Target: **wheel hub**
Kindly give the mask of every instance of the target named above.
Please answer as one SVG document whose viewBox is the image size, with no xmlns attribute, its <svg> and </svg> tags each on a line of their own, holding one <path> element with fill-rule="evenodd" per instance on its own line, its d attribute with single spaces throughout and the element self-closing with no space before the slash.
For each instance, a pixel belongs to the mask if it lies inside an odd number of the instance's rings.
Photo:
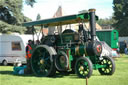
<svg viewBox="0 0 128 85">
<path fill-rule="evenodd" d="M 84 71 L 84 67 L 82 66 L 80 66 L 80 71 Z"/>
<path fill-rule="evenodd" d="M 44 62 L 44 59 L 41 59 L 40 62 L 40 64 L 44 64 L 45 60 Z"/>
<path fill-rule="evenodd" d="M 62 64 L 65 63 L 65 58 L 66 57 L 62 56 L 60 57 L 60 61 Z"/>
</svg>

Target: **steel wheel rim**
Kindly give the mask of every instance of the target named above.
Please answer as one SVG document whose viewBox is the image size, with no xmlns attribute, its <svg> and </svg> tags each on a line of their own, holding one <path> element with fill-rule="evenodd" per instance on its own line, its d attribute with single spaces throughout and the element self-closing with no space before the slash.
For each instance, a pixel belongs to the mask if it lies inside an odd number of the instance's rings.
<svg viewBox="0 0 128 85">
<path fill-rule="evenodd" d="M 109 59 L 105 58 L 101 61 L 101 65 L 106 65 L 106 67 L 102 68 L 101 67 L 101 71 L 105 73 L 105 74 L 109 74 L 112 70 L 112 66 L 113 66 L 111 61 Z"/>
<path fill-rule="evenodd" d="M 38 76 L 48 76 L 50 69 L 51 71 L 52 64 L 50 59 L 50 55 L 48 51 L 46 50 L 48 49 L 42 48 L 37 48 L 33 54 L 32 57 L 32 66 L 34 73 Z"/>
<path fill-rule="evenodd" d="M 61 54 L 59 54 L 56 58 L 55 62 L 56 68 L 60 71 L 66 71 L 68 67 L 68 59 L 66 54 L 62 51 L 61 50 Z"/>
<path fill-rule="evenodd" d="M 77 73 L 78 73 L 80 77 L 84 77 L 88 75 L 89 71 L 88 63 L 84 60 L 80 60 L 76 66 Z"/>
</svg>

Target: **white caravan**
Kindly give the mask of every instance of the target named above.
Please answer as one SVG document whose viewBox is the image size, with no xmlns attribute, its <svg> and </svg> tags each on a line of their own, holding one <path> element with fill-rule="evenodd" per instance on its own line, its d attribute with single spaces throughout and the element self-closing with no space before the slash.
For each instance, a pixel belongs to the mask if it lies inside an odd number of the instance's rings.
<svg viewBox="0 0 128 85">
<path fill-rule="evenodd" d="M 25 49 L 25 45 L 22 38 L 20 36 L 16 35 L 8 35 L 2 34 L 4 35 L 0 35 L 0 63 L 4 64 L 2 65 L 7 65 L 9 63 L 13 63 L 18 60 L 22 62 L 22 63 L 26 63 L 25 54 L 26 56 Z"/>
</svg>

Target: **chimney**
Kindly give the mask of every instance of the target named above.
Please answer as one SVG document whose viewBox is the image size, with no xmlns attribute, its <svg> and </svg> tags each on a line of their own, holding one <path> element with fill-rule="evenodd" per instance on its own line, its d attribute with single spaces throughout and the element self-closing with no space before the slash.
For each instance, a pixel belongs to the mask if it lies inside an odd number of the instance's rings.
<svg viewBox="0 0 128 85">
<path fill-rule="evenodd" d="M 89 9 L 90 21 L 91 34 L 91 39 L 93 42 L 96 38 L 96 28 L 95 15 L 95 11 L 97 10 L 93 9 Z"/>
</svg>

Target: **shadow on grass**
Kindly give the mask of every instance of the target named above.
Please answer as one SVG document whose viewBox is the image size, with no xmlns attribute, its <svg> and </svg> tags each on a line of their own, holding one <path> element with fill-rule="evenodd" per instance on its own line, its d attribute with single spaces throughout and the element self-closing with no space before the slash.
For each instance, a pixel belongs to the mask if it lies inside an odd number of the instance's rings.
<svg viewBox="0 0 128 85">
<path fill-rule="evenodd" d="M 71 74 L 69 77 L 73 79 L 84 79 L 86 78 L 81 78 L 77 76 L 79 75 L 75 74 Z M 92 74 L 91 77 L 96 77 L 101 76 L 103 75 L 97 74 Z"/>
<path fill-rule="evenodd" d="M 11 71 L 0 71 L 0 74 L 3 75 L 12 75 L 14 73 Z"/>
<path fill-rule="evenodd" d="M 14 74 L 13 71 L 0 71 L 0 74 L 3 75 L 7 75 L 20 76 L 27 77 L 34 76 L 34 74 L 25 74 L 21 75 L 17 74 Z"/>
<path fill-rule="evenodd" d="M 14 74 L 13 71 L 0 71 L 0 75 L 11 75 L 16 76 L 29 77 L 36 77 L 38 76 L 35 76 L 34 72 L 33 74 L 21 74 L 23 75 L 18 74 Z M 49 78 L 63 78 L 65 76 L 69 76 L 69 74 L 65 73 L 56 73 L 55 75 L 51 77 L 46 77 Z M 41 78 L 43 77 L 38 77 L 40 78 Z"/>
<path fill-rule="evenodd" d="M 66 76 L 69 76 L 69 74 L 65 72 L 66 73 L 62 72 L 64 73 L 55 72 L 57 73 L 53 76 L 49 77 L 50 78 L 62 78 Z"/>
<path fill-rule="evenodd" d="M 47 78 L 63 78 L 68 76 L 68 78 L 77 79 L 85 79 L 83 78 L 79 78 L 76 74 L 66 73 L 61 73 L 57 72 L 54 76 L 50 77 L 44 77 Z M 33 74 L 24 74 L 20 75 L 18 74 L 14 74 L 13 71 L 0 71 L 0 75 L 10 75 L 14 76 L 27 77 L 38 77 Z M 97 74 L 98 75 L 94 74 L 91 74 L 93 75 L 90 77 L 97 76 L 102 76 Z M 37 78 L 41 78 L 43 77 L 39 77 Z"/>
</svg>

